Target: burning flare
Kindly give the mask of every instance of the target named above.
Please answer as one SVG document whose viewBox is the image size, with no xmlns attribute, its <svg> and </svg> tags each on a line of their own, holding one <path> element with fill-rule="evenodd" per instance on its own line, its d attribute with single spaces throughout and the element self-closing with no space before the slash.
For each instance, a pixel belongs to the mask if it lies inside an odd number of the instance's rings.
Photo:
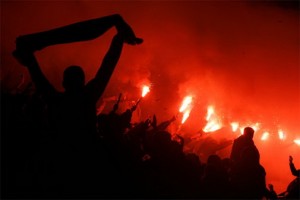
<svg viewBox="0 0 300 200">
<path fill-rule="evenodd" d="M 233 122 L 230 124 L 233 132 L 236 132 L 237 131 L 239 127 L 239 123 L 237 122 Z"/>
<path fill-rule="evenodd" d="M 145 85 L 144 85 L 142 89 L 142 97 L 145 97 L 150 91 L 150 87 Z"/>
<path fill-rule="evenodd" d="M 186 96 L 183 101 L 181 106 L 179 110 L 180 113 L 183 113 L 183 117 L 181 123 L 182 124 L 186 121 L 190 114 L 192 107 L 191 105 L 192 101 L 192 96 Z"/>
<path fill-rule="evenodd" d="M 239 129 L 242 136 L 244 133 L 244 128 L 246 127 L 240 127 Z"/>
<path fill-rule="evenodd" d="M 260 122 L 259 124 L 258 122 L 249 126 L 252 128 L 253 128 L 255 132 L 259 130 L 260 126 Z"/>
<path fill-rule="evenodd" d="M 186 96 L 184 99 L 180 108 L 179 111 L 180 112 L 182 113 L 183 112 L 191 105 L 192 101 L 192 96 Z"/>
<path fill-rule="evenodd" d="M 203 129 L 204 132 L 213 132 L 220 129 L 221 127 L 221 125 L 216 121 L 215 121 L 211 120 L 213 121 L 209 121 Z"/>
<path fill-rule="evenodd" d="M 285 140 L 286 136 L 286 135 L 282 130 L 278 130 L 278 136 L 280 140 Z"/>
<path fill-rule="evenodd" d="M 261 140 L 264 141 L 268 139 L 269 137 L 269 132 L 264 132 L 262 136 L 261 135 Z"/>
<path fill-rule="evenodd" d="M 208 106 L 206 119 L 208 122 L 214 113 L 214 108 L 212 106 Z"/>
<path fill-rule="evenodd" d="M 222 125 L 221 122 L 219 118 L 215 113 L 213 106 L 208 106 L 206 119 L 207 123 L 205 127 L 203 129 L 204 132 L 213 132 L 220 129 L 221 127 L 222 129 Z"/>
<path fill-rule="evenodd" d="M 184 112 L 183 117 L 181 122 L 182 124 L 187 120 L 188 116 L 189 118 L 190 112 L 192 110 L 188 109 Z"/>
<path fill-rule="evenodd" d="M 296 144 L 299 146 L 300 146 L 300 139 L 295 139 L 294 142 Z"/>
</svg>

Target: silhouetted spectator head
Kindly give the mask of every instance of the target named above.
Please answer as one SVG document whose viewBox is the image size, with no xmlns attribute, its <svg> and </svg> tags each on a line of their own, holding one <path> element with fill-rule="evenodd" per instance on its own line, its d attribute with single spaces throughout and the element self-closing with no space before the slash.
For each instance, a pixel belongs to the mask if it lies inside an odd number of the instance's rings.
<svg viewBox="0 0 300 200">
<path fill-rule="evenodd" d="M 172 140 L 171 139 L 171 134 L 166 131 L 158 131 L 154 136 L 154 141 L 155 139 L 154 145 L 158 147 L 159 149 L 162 148 L 169 148 Z"/>
<path fill-rule="evenodd" d="M 121 127 L 127 128 L 131 128 L 131 123 L 132 113 L 130 109 L 127 109 L 125 112 L 120 115 L 120 123 Z"/>
<path fill-rule="evenodd" d="M 189 161 L 191 163 L 199 165 L 201 165 L 201 162 L 198 156 L 194 153 L 187 153 L 185 156 L 188 162 Z"/>
<path fill-rule="evenodd" d="M 221 162 L 224 168 L 228 170 L 228 168 L 229 170 L 232 164 L 232 162 L 230 158 L 225 158 L 221 160 Z"/>
<path fill-rule="evenodd" d="M 170 133 L 169 133 L 166 131 L 158 131 L 155 136 L 156 139 L 162 141 L 171 142 L 171 137 Z"/>
<path fill-rule="evenodd" d="M 254 129 L 250 127 L 246 127 L 245 129 L 244 127 L 244 131 L 243 135 L 247 138 L 252 139 L 254 135 Z"/>
<path fill-rule="evenodd" d="M 63 76 L 63 87 L 64 87 L 66 91 L 76 91 L 80 89 L 84 86 L 85 82 L 85 76 L 84 72 L 81 67 L 77 66 L 71 66 L 66 69 L 65 70 Z"/>
<path fill-rule="evenodd" d="M 216 166 L 220 166 L 221 164 L 221 159 L 218 155 L 212 154 L 214 155 L 210 155 L 207 160 L 207 164 L 210 164 Z"/>
</svg>

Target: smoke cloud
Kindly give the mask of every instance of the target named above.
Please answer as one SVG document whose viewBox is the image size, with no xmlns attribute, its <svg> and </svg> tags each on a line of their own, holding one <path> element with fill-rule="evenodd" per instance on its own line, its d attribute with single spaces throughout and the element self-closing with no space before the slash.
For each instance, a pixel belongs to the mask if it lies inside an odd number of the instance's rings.
<svg viewBox="0 0 300 200">
<path fill-rule="evenodd" d="M 21 73 L 26 76 L 26 82 L 30 81 L 27 71 L 14 60 L 11 54 L 15 47 L 15 38 L 20 35 L 43 31 L 84 20 L 119 13 L 132 26 L 136 34 L 145 40 L 141 46 L 124 46 L 121 58 L 103 97 L 117 96 L 121 91 L 128 99 L 137 100 L 141 93 L 140 88 L 141 84 L 151 84 L 151 91 L 141 103 L 141 120 L 156 113 L 159 121 L 169 119 L 177 113 L 182 99 L 187 95 L 194 96 L 194 103 L 190 118 L 186 122 L 186 131 L 194 133 L 204 127 L 207 106 L 213 105 L 226 124 L 232 121 L 244 123 L 260 122 L 262 128 L 276 136 L 278 127 L 284 129 L 290 140 L 300 137 L 300 128 L 299 123 L 300 115 L 299 10 L 296 3 L 264 2 L 243 2 L 173 1 L 54 1 L 1 1 L 1 83 L 5 89 L 11 90 L 19 83 Z M 52 83 L 60 90 L 63 70 L 68 66 L 74 64 L 82 66 L 86 73 L 87 80 L 93 78 L 116 30 L 112 29 L 102 37 L 91 41 L 60 45 L 49 47 L 36 54 L 44 72 Z M 278 144 L 275 139 L 267 144 L 258 144 L 261 154 L 262 162 L 267 172 L 267 181 L 273 183 L 280 193 L 292 179 L 288 167 L 288 154 L 299 155 L 299 147 L 291 144 Z M 271 166 L 273 162 L 280 163 L 276 169 Z M 284 149 L 279 152 L 278 145 L 286 145 Z M 296 166 L 300 166 L 300 160 L 295 160 Z M 271 156 L 277 154 L 276 158 Z"/>
</svg>

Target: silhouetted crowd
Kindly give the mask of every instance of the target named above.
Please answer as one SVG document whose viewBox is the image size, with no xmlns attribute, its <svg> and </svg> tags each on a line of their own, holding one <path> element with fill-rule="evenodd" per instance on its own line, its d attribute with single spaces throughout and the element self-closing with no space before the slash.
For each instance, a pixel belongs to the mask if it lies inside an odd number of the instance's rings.
<svg viewBox="0 0 300 200">
<path fill-rule="evenodd" d="M 19 37 L 16 42 L 15 58 L 23 65 L 27 67 L 35 87 L 34 91 L 26 90 L 13 94 L 9 92 L 5 92 L 1 86 L 1 174 L 2 190 L 1 194 L 3 198 L 145 198 L 246 199 L 256 199 L 299 198 L 299 171 L 295 167 L 290 156 L 290 166 L 292 174 L 297 177 L 288 185 L 287 190 L 284 194 L 277 195 L 272 185 L 267 188 L 265 179 L 266 173 L 259 161 L 259 152 L 252 139 L 254 131 L 251 127 L 244 128 L 244 134 L 234 141 L 230 157 L 222 159 L 217 155 L 210 155 L 206 161 L 200 160 L 197 154 L 183 152 L 184 138 L 178 135 L 171 135 L 166 129 L 176 118 L 158 124 L 155 116 L 151 119 L 132 124 L 132 114 L 136 110 L 137 104 L 122 113 L 118 113 L 119 99 L 108 114 L 103 114 L 96 115 L 96 103 L 102 95 L 118 61 L 124 44 L 134 45 L 142 43 L 142 39 L 137 38 L 128 24 L 118 14 L 78 23 L 48 31 Z M 70 66 L 64 72 L 63 79 L 64 93 L 58 92 L 45 77 L 33 52 L 51 45 L 92 39 L 101 35 L 114 25 L 117 31 L 95 77 L 85 85 L 84 71 L 78 66 Z M 71 37 L 67 36 L 75 32 Z"/>
<path fill-rule="evenodd" d="M 287 193 L 279 197 L 272 187 L 266 188 L 265 177 L 266 173 L 264 169 L 259 163 L 259 155 L 254 146 L 245 148 L 242 152 L 238 161 L 230 158 L 221 159 L 218 155 L 210 155 L 206 161 L 201 161 L 196 154 L 184 153 L 183 148 L 184 142 L 182 138 L 174 138 L 165 130 L 172 120 L 156 124 L 156 120 L 150 119 L 133 125 L 130 123 L 133 109 L 129 109 L 122 114 L 118 114 L 113 110 L 107 114 L 101 114 L 97 116 L 97 134 L 95 138 L 83 139 L 78 136 L 74 139 L 71 132 L 65 137 L 60 136 L 53 131 L 46 116 L 47 106 L 40 96 L 36 94 L 30 95 L 1 93 L 1 113 L 2 159 L 1 163 L 2 173 L 2 196 L 9 198 L 182 198 L 255 199 L 299 198 L 299 170 L 297 171 L 290 156 L 290 166 L 292 172 L 296 177 L 287 188 Z"/>
</svg>

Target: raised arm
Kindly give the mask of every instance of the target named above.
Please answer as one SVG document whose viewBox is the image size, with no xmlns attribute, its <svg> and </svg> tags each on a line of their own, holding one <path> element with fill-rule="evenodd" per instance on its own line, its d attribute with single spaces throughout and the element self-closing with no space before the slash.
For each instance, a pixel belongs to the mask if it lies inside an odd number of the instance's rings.
<svg viewBox="0 0 300 200">
<path fill-rule="evenodd" d="M 120 93 L 116 103 L 114 104 L 113 109 L 111 112 L 112 113 L 114 113 L 118 110 L 120 101 L 122 96 L 122 93 Z"/>
<path fill-rule="evenodd" d="M 88 92 L 90 92 L 93 97 L 94 100 L 96 101 L 100 98 L 104 91 L 108 83 L 113 72 L 120 57 L 122 51 L 124 39 L 123 38 L 120 34 L 118 34 L 114 36 L 108 51 L 105 56 L 100 67 L 97 72 L 95 78 L 90 81 L 87 85 Z"/>
<path fill-rule="evenodd" d="M 33 52 L 23 51 L 14 51 L 13 54 L 14 57 L 23 65 L 27 67 L 30 74 L 31 78 L 34 83 L 38 93 L 40 93 L 43 95 L 49 95 L 54 93 L 55 92 L 56 92 L 55 88 L 52 86 L 45 76 L 41 70 L 36 58 Z"/>
<path fill-rule="evenodd" d="M 83 21 L 72 24 L 57 28 L 42 32 L 25 35 L 18 37 L 16 43 L 17 49 L 21 49 L 25 48 L 33 51 L 40 50 L 46 47 L 53 45 L 69 43 L 81 41 L 85 41 L 94 39 L 100 36 L 113 27 L 116 27 L 117 31 L 123 35 L 126 43 L 131 44 L 138 44 L 142 42 L 142 39 L 136 38 L 132 29 L 119 14 L 112 15 Z"/>
<path fill-rule="evenodd" d="M 291 156 L 289 156 L 289 164 L 292 175 L 297 176 L 298 176 L 297 171 L 294 165 L 293 161 L 293 157 Z"/>
</svg>

